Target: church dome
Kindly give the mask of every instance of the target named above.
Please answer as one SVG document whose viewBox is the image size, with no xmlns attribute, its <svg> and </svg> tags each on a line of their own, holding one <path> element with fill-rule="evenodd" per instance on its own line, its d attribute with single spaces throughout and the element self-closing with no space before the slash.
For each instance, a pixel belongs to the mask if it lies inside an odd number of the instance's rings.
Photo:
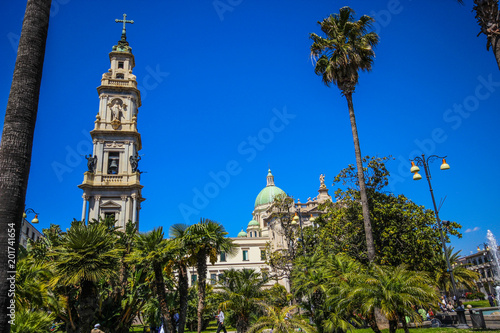
<svg viewBox="0 0 500 333">
<path fill-rule="evenodd" d="M 261 190 L 256 199 L 255 203 L 255 207 L 265 204 L 273 202 L 274 198 L 279 195 L 286 195 L 284 191 L 278 187 L 274 186 L 266 186 L 265 188 Z"/>
<path fill-rule="evenodd" d="M 286 195 L 286 194 L 283 190 L 278 187 L 274 185 L 274 177 L 272 174 L 270 169 L 268 170 L 267 181 L 267 186 L 263 189 L 261 190 L 256 199 L 255 203 L 255 207 L 273 202 L 274 198 L 279 195 Z"/>
<path fill-rule="evenodd" d="M 237 237 L 247 237 L 247 234 L 243 229 L 238 233 Z"/>
<path fill-rule="evenodd" d="M 255 226 L 259 226 L 259 222 L 254 219 L 253 219 L 248 223 L 248 227 Z"/>
</svg>

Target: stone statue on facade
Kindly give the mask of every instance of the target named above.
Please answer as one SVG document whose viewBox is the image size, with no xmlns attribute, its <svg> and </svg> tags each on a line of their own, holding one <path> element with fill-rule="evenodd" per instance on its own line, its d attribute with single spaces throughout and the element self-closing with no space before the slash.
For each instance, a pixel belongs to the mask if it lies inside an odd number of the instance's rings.
<svg viewBox="0 0 500 333">
<path fill-rule="evenodd" d="M 133 173 L 138 171 L 138 163 L 141 159 L 141 157 L 138 154 L 130 156 L 129 161 L 130 159 L 131 168 Z"/>
<path fill-rule="evenodd" d="M 320 188 L 325 188 L 326 186 L 324 182 L 325 177 L 324 174 L 320 174 Z"/>
<path fill-rule="evenodd" d="M 97 156 L 89 154 L 84 157 L 87 159 L 87 163 L 88 171 L 94 173 L 95 171 L 96 166 L 97 162 Z"/>
<path fill-rule="evenodd" d="M 121 113 L 122 111 L 122 107 L 119 100 L 114 100 L 112 107 L 111 105 L 112 116 L 112 120 L 120 120 Z"/>
</svg>

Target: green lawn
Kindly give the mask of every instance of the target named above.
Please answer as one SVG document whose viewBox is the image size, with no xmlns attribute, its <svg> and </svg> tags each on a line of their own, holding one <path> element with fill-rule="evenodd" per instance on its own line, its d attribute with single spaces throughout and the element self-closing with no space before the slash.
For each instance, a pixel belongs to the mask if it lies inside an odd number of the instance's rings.
<svg viewBox="0 0 500 333">
<path fill-rule="evenodd" d="M 467 301 L 462 303 L 466 306 L 470 304 L 473 308 L 488 307 L 490 307 L 489 301 L 487 300 L 481 300 L 477 301 Z"/>
</svg>

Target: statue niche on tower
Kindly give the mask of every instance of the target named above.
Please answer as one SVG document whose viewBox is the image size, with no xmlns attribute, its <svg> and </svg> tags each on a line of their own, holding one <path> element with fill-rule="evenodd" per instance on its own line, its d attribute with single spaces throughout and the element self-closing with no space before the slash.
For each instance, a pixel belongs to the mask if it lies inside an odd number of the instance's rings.
<svg viewBox="0 0 500 333">
<path fill-rule="evenodd" d="M 121 118 L 122 118 L 125 106 L 122 100 L 118 98 L 114 98 L 108 105 L 111 112 L 111 124 L 113 128 L 115 130 L 119 128 L 121 124 Z"/>
</svg>

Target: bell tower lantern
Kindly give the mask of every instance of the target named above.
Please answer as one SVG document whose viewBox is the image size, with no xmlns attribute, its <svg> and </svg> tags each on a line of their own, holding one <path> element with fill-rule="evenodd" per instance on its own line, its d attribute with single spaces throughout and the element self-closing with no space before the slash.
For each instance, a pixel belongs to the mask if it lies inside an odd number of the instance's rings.
<svg viewBox="0 0 500 333">
<path fill-rule="evenodd" d="M 132 49 L 126 39 L 126 23 L 135 23 L 126 19 L 125 13 L 122 20 L 114 20 L 123 25 L 121 38 L 109 54 L 110 66 L 107 72 L 102 75 L 101 84 L 97 89 L 99 97 L 99 110 L 96 116 L 94 129 L 90 133 L 93 143 L 93 154 L 86 156 L 88 169 L 84 174 L 84 181 L 79 186 L 83 191 L 82 221 L 97 220 L 108 217 L 114 217 L 118 226 L 123 228 L 128 221 L 138 222 L 141 203 L 145 200 L 141 193 L 143 187 L 140 183 L 141 173 L 138 168 L 140 157 L 139 152 L 142 147 L 141 136 L 137 129 L 137 120 L 138 110 L 141 105 L 141 96 L 137 86 L 136 76 L 132 72 L 135 65 L 135 61 Z"/>
</svg>

